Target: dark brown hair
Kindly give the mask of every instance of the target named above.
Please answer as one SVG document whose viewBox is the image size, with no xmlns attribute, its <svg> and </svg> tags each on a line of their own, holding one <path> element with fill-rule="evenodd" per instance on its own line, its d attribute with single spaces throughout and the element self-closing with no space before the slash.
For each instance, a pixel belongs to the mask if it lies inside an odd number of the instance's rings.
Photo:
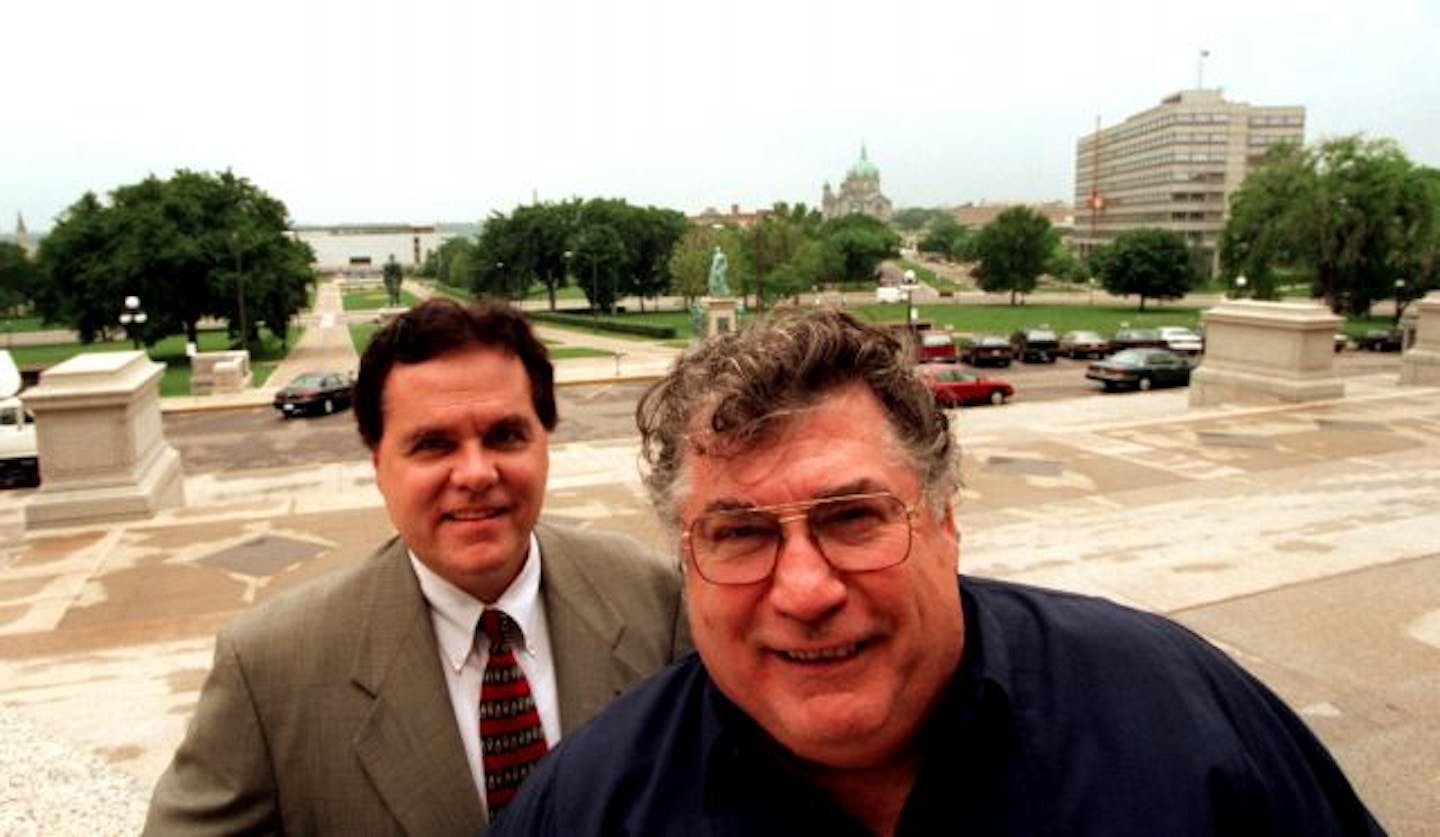
<svg viewBox="0 0 1440 837">
<path fill-rule="evenodd" d="M 546 430 L 553 430 L 557 421 L 552 364 L 545 349 L 520 311 L 502 302 L 483 299 L 464 304 L 442 297 L 433 297 L 400 314 L 375 333 L 362 356 L 354 393 L 354 410 L 362 439 L 373 451 L 383 435 L 382 397 L 387 378 L 395 363 L 416 364 L 471 347 L 498 348 L 518 358 L 528 374 L 533 408 Z"/>
</svg>

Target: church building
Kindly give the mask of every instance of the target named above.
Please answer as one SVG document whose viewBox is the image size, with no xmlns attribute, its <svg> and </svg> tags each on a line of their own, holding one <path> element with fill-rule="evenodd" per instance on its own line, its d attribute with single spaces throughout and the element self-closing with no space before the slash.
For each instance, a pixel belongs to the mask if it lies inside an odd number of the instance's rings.
<svg viewBox="0 0 1440 837">
<path fill-rule="evenodd" d="M 828 181 L 824 185 L 821 204 L 822 214 L 825 220 L 856 213 L 868 215 L 882 221 L 889 221 L 893 211 L 892 202 L 880 192 L 880 176 L 878 168 L 868 160 L 866 147 L 862 145 L 859 159 L 850 167 L 837 195 L 832 189 Z"/>
</svg>

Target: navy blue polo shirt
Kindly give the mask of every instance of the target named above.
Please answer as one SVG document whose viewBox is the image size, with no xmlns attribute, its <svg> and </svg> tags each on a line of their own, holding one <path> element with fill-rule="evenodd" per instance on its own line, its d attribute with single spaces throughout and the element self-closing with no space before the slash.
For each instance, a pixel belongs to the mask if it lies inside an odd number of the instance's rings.
<svg viewBox="0 0 1440 837">
<path fill-rule="evenodd" d="M 897 834 L 1212 835 L 1325 835 L 1382 833 L 1325 749 L 1288 706 L 1221 652 L 1175 622 L 1098 599 L 966 576 L 959 581 L 966 633 L 961 665 L 921 735 L 922 764 L 903 811 Z M 865 829 L 820 791 L 801 779 L 793 758 L 717 689 L 693 653 L 641 685 L 561 743 L 527 781 L 519 797 L 498 817 L 496 835 L 862 835 Z"/>
</svg>

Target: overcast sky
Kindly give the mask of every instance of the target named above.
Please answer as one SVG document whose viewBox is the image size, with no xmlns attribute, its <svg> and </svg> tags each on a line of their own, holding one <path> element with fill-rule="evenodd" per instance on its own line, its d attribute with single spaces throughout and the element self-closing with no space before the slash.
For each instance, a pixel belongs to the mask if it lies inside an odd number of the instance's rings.
<svg viewBox="0 0 1440 837">
<path fill-rule="evenodd" d="M 0 230 L 11 232 L 19 211 L 32 229 L 44 229 L 88 189 L 98 193 L 179 168 L 235 171 L 286 203 L 296 223 L 473 221 L 532 199 L 603 196 L 697 212 L 708 206 L 753 208 L 781 200 L 817 205 L 823 182 L 838 184 L 864 144 L 896 206 L 1073 198 L 1075 141 L 1100 117 L 1107 126 L 1197 83 L 1199 52 L 1204 48 L 1203 83 L 1236 101 L 1307 107 L 1306 140 L 1355 132 L 1395 138 L 1415 162 L 1440 166 L 1440 4 L 1430 0 L 1191 0 L 1081 0 L 1060 4 L 942 0 L 739 0 L 702 4 L 676 0 L 263 0 L 28 0 L 4 5 L 0 66 Z"/>
</svg>

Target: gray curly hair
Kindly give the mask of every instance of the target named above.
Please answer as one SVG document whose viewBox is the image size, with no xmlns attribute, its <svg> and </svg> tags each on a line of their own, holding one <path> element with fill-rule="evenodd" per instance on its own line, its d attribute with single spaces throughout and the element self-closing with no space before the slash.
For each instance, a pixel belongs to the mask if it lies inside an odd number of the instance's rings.
<svg viewBox="0 0 1440 837">
<path fill-rule="evenodd" d="M 953 442 L 945 414 L 913 372 L 912 346 L 883 328 L 830 308 L 811 312 L 784 312 L 750 321 L 743 329 L 715 337 L 690 349 L 642 396 L 635 413 L 641 436 L 642 477 L 660 518 L 673 532 L 678 531 L 686 477 L 686 455 L 691 453 L 729 455 L 742 452 L 771 439 L 797 411 L 816 405 L 828 392 L 852 383 L 864 383 L 882 405 L 898 448 L 918 472 L 926 500 L 938 510 L 949 501 L 958 484 L 958 445 Z M 703 440 L 694 432 L 704 422 Z"/>
</svg>

